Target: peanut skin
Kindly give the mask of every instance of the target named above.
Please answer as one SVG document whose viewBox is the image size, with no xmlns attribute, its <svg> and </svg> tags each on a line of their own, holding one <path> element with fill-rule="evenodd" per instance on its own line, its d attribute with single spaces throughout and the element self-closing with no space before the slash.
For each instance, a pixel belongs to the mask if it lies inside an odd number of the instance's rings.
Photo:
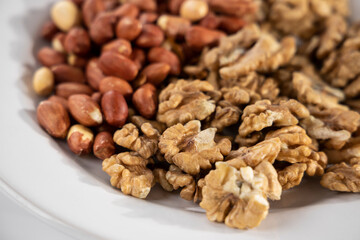
<svg viewBox="0 0 360 240">
<path fill-rule="evenodd" d="M 151 118 L 155 115 L 157 108 L 157 98 L 156 89 L 153 84 L 147 83 L 134 92 L 132 100 L 135 107 L 143 117 L 150 119 Z"/>
<path fill-rule="evenodd" d="M 101 132 L 96 135 L 93 147 L 93 152 L 96 157 L 103 160 L 104 159 L 111 157 L 115 152 L 115 146 L 112 135 L 108 132 L 104 131 L 102 132 Z"/>
</svg>

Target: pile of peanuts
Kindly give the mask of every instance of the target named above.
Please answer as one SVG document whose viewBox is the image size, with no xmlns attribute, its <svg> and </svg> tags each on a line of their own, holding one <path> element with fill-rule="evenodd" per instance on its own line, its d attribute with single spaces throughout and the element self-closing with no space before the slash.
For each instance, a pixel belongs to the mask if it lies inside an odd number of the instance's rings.
<svg viewBox="0 0 360 240">
<path fill-rule="evenodd" d="M 70 149 L 77 155 L 93 153 L 97 158 L 104 159 L 114 154 L 116 148 L 112 138 L 114 131 L 126 123 L 129 115 L 138 114 L 147 119 L 152 119 L 156 116 L 158 92 L 167 85 L 172 77 L 184 77 L 183 65 L 197 62 L 203 48 L 216 45 L 221 37 L 239 30 L 246 24 L 243 18 L 244 13 L 236 10 L 236 4 L 217 0 L 206 1 L 198 0 L 171 0 L 167 1 L 145 0 L 63 0 L 55 3 L 51 9 L 51 19 L 43 25 L 41 32 L 43 38 L 49 41 L 51 46 L 45 46 L 38 51 L 37 58 L 43 66 L 36 71 L 33 77 L 33 89 L 39 95 L 48 98 L 38 104 L 37 115 L 39 124 L 53 137 L 62 139 L 66 138 Z M 237 7 L 252 12 L 251 7 L 246 8 L 242 5 Z"/>
</svg>

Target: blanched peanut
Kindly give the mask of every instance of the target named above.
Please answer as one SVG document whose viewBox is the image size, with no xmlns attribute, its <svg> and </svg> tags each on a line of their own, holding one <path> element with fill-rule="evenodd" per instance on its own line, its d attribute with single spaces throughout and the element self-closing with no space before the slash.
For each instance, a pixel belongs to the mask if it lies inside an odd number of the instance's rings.
<svg viewBox="0 0 360 240">
<path fill-rule="evenodd" d="M 46 96 L 50 94 L 53 91 L 54 87 L 54 76 L 52 72 L 49 68 L 45 67 L 40 67 L 35 73 L 33 77 L 33 88 L 36 93 L 41 96 Z"/>
<path fill-rule="evenodd" d="M 61 30 L 66 32 L 70 30 L 70 29 L 78 24 L 80 20 L 80 13 L 78 7 L 73 2 L 64 0 L 58 2 L 54 4 L 51 10 L 51 17 L 56 26 Z"/>
</svg>

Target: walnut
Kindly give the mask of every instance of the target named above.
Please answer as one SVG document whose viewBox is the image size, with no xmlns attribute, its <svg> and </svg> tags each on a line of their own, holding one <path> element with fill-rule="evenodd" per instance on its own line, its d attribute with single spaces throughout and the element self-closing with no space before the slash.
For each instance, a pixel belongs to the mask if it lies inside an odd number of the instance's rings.
<svg viewBox="0 0 360 240">
<path fill-rule="evenodd" d="M 174 190 L 173 186 L 167 181 L 166 176 L 166 170 L 159 168 L 155 168 L 153 171 L 154 178 L 155 182 L 160 184 L 163 189 L 170 192 Z"/>
<path fill-rule="evenodd" d="M 204 93 L 213 91 L 214 87 L 208 82 L 199 80 L 191 81 L 179 80 L 174 83 L 172 83 L 162 90 L 159 96 L 159 107 L 157 117 L 157 121 L 165 123 L 168 127 L 178 123 L 185 123 L 191 120 L 203 120 L 215 111 L 215 101 L 208 95 Z"/>
<path fill-rule="evenodd" d="M 181 199 L 182 198 L 186 200 L 196 202 L 194 203 L 201 201 L 202 197 L 202 189 L 205 183 L 205 182 L 204 178 L 201 178 L 196 181 L 193 181 L 192 184 L 189 185 L 183 188 L 180 192 Z"/>
<path fill-rule="evenodd" d="M 360 125 L 360 114 L 354 111 L 342 108 L 338 108 L 320 109 L 316 107 L 309 106 L 308 109 L 309 109 L 311 114 L 317 118 L 321 119 L 325 124 L 331 127 L 336 130 L 346 130 L 352 133 L 356 131 Z"/>
<path fill-rule="evenodd" d="M 255 24 L 247 24 L 243 29 L 239 31 L 235 34 L 221 38 L 220 42 L 218 47 L 215 47 L 210 50 L 205 52 L 202 58 L 204 66 L 209 69 L 214 69 L 218 70 L 220 66 L 228 65 L 229 64 L 233 64 L 244 52 L 244 48 L 248 48 L 252 46 L 261 36 L 261 32 L 259 26 Z"/>
<path fill-rule="evenodd" d="M 235 141 L 239 146 L 250 147 L 254 145 L 260 141 L 262 138 L 263 140 L 263 134 L 260 132 L 256 132 L 249 135 L 246 137 L 242 137 L 239 135 L 236 136 Z"/>
<path fill-rule="evenodd" d="M 285 37 L 280 44 L 275 38 L 269 34 L 263 33 L 259 39 L 254 46 L 243 54 L 239 56 L 238 60 L 230 65 L 229 64 L 219 69 L 220 76 L 224 79 L 230 79 L 245 75 L 253 71 L 270 72 L 287 63 L 295 55 L 296 49 L 295 39 L 292 37 Z"/>
<path fill-rule="evenodd" d="M 345 103 L 348 106 L 353 110 L 359 113 L 360 113 L 360 100 L 358 99 L 348 99 L 350 100 L 346 100 Z"/>
<path fill-rule="evenodd" d="M 351 38 L 354 37 L 358 36 L 360 32 L 360 24 L 357 20 L 357 22 L 354 22 L 352 23 L 350 28 L 347 34 L 347 36 Z"/>
<path fill-rule="evenodd" d="M 328 18 L 325 21 L 324 26 L 325 24 L 325 29 L 321 36 L 319 40 L 318 47 L 316 54 L 317 58 L 322 59 L 327 56 L 336 49 L 336 48 L 343 40 L 347 32 L 347 22 L 345 18 L 339 15 L 333 15 Z"/>
<path fill-rule="evenodd" d="M 326 155 L 322 152 L 318 152 L 314 151 L 311 147 L 312 139 L 307 135 L 305 130 L 299 126 L 294 126 L 284 127 L 280 129 L 270 132 L 266 135 L 265 139 L 269 139 L 278 137 L 281 141 L 281 148 L 280 152 L 275 160 L 281 161 L 285 161 L 289 163 L 306 163 L 307 167 L 306 171 L 309 176 L 313 176 L 316 175 L 321 176 L 323 173 L 327 163 Z"/>
<path fill-rule="evenodd" d="M 236 106 L 237 106 L 249 103 L 250 101 L 250 94 L 245 90 L 237 86 L 233 86 L 235 87 L 227 88 L 223 88 L 220 90 L 223 95 L 223 99 Z"/>
<path fill-rule="evenodd" d="M 263 174 L 267 179 L 267 184 L 265 188 L 264 187 L 264 192 L 269 199 L 273 200 L 280 200 L 282 192 L 282 186 L 279 181 L 278 178 L 278 174 L 274 167 L 270 162 L 266 161 L 262 161 L 261 163 L 257 165 L 254 169 L 255 171 Z"/>
<path fill-rule="evenodd" d="M 324 62 L 322 67 L 321 72 L 333 86 L 338 87 L 345 87 L 352 80 L 359 76 L 360 72 L 360 62 L 359 39 L 360 35 L 358 32 L 356 36 L 349 36 L 344 42 L 341 47 L 336 51 L 332 52 Z M 348 90 L 349 97 L 353 97 L 358 95 L 359 91 L 354 91 Z M 348 31 L 353 31 L 353 28 Z"/>
<path fill-rule="evenodd" d="M 242 229 L 252 228 L 258 226 L 263 219 L 268 215 L 269 203 L 265 197 L 263 190 L 267 184 L 267 178 L 261 173 L 254 171 L 251 167 L 247 167 L 237 170 L 226 163 L 218 162 L 216 165 L 216 170 L 212 170 L 205 178 L 205 185 L 203 188 L 202 193 L 203 197 L 199 206 L 206 210 L 206 215 L 210 221 L 225 222 L 226 226 Z"/>
<path fill-rule="evenodd" d="M 193 183 L 194 181 L 194 180 L 193 176 L 190 175 L 182 172 L 181 169 L 174 165 L 170 165 L 169 170 L 168 172 L 167 170 L 165 177 L 168 182 L 173 188 L 175 190 L 179 189 L 180 187 L 184 187 L 189 185 Z"/>
<path fill-rule="evenodd" d="M 294 88 L 292 82 L 294 72 L 300 72 L 304 74 L 313 80 L 317 82 L 322 82 L 320 75 L 319 75 L 315 66 L 310 60 L 309 58 L 302 55 L 295 55 L 285 66 L 279 69 L 272 74 L 272 77 L 276 79 L 279 83 L 279 87 L 283 96 L 289 96 L 296 97 L 296 94 L 294 94 Z"/>
<path fill-rule="evenodd" d="M 205 57 L 208 52 L 209 52 L 209 48 L 207 47 L 205 47 L 202 51 L 197 62 L 197 65 L 190 65 L 184 66 L 184 70 L 183 68 L 184 73 L 185 73 L 191 77 L 197 79 L 205 79 L 208 75 L 208 71 L 206 70 L 205 61 Z"/>
<path fill-rule="evenodd" d="M 279 138 L 271 138 L 271 139 L 263 141 L 251 147 L 241 147 L 237 150 L 231 151 L 225 160 L 229 165 L 238 169 L 242 167 L 250 166 L 254 168 L 262 162 L 266 161 L 272 164 L 275 160 L 279 153 L 281 148 L 281 142 Z"/>
<path fill-rule="evenodd" d="M 210 169 L 213 163 L 223 160 L 223 156 L 228 154 L 231 149 L 231 142 L 225 138 L 216 143 L 214 140 L 217 129 L 215 128 L 208 128 L 202 131 L 200 130 L 201 124 L 199 120 L 193 120 L 184 125 L 180 124 L 180 123 L 169 128 L 161 135 L 159 143 L 159 148 L 162 154 L 165 154 L 165 158 L 170 164 L 174 164 L 179 167 L 183 171 L 192 175 L 195 175 L 199 173 L 201 169 Z"/>
<path fill-rule="evenodd" d="M 352 137 L 354 138 L 350 138 L 343 148 L 340 150 L 324 149 L 324 151 L 328 157 L 330 163 L 350 162 L 351 158 L 360 158 L 360 137 Z"/>
<path fill-rule="evenodd" d="M 285 37 L 279 42 L 271 35 L 265 32 L 262 32 L 258 26 L 254 24 L 249 24 L 237 33 L 226 37 L 222 38 L 218 47 L 213 48 L 205 53 L 201 58 L 201 62 L 199 70 L 205 67 L 209 70 L 218 70 L 222 79 L 227 80 L 236 79 L 240 77 L 245 76 L 251 72 L 257 71 L 267 73 L 275 70 L 290 61 L 296 51 L 295 37 Z"/>
<path fill-rule="evenodd" d="M 280 100 L 279 102 L 274 101 L 275 104 L 279 104 L 280 106 L 288 108 L 291 113 L 299 119 L 302 119 L 308 117 L 310 114 L 308 109 L 302 104 L 294 99 L 288 99 L 284 100 Z"/>
<path fill-rule="evenodd" d="M 354 111 L 349 110 L 341 108 L 336 108 L 322 109 L 312 106 L 308 106 L 309 110 L 314 117 L 311 117 L 302 121 L 301 124 L 307 131 L 310 136 L 316 139 L 325 141 L 324 144 L 328 149 L 334 149 L 339 150 L 347 143 L 351 136 L 351 133 L 355 132 L 358 128 L 360 123 L 360 114 Z"/>
<path fill-rule="evenodd" d="M 157 121 L 149 120 L 141 116 L 135 115 L 133 116 L 131 116 L 130 119 L 131 123 L 132 123 L 137 126 L 135 127 L 141 128 L 141 127 L 144 123 L 148 123 L 152 125 L 151 126 L 157 130 L 160 134 L 166 129 L 166 125 Z"/>
<path fill-rule="evenodd" d="M 286 190 L 294 187 L 300 184 L 301 181 L 308 166 L 304 163 L 296 163 L 289 166 L 288 166 L 281 170 L 278 170 L 278 179 L 281 185 L 283 190 Z"/>
<path fill-rule="evenodd" d="M 171 165 L 166 173 L 166 179 L 171 186 L 172 186 L 174 190 L 181 188 L 180 195 L 183 199 L 196 202 L 201 199 L 202 195 L 201 194 L 202 188 L 204 184 L 204 180 L 202 179 L 194 180 L 196 179 L 192 176 L 188 174 L 182 172 L 181 169 L 174 165 Z"/>
<path fill-rule="evenodd" d="M 226 127 L 236 124 L 239 120 L 241 112 L 241 110 L 236 106 L 227 101 L 219 101 L 217 105 L 215 112 L 214 118 L 211 120 L 210 125 L 211 127 L 216 128 L 218 132 L 220 132 Z"/>
<path fill-rule="evenodd" d="M 262 75 L 255 72 L 251 72 L 245 76 L 234 79 L 220 79 L 220 86 L 227 88 L 238 87 L 244 90 L 248 93 L 250 97 L 250 101 L 253 103 L 259 100 L 264 99 L 275 100 L 277 97 L 280 91 L 278 87 L 278 83 L 272 78 L 266 78 Z"/>
<path fill-rule="evenodd" d="M 347 16 L 349 11 L 348 1 L 346 0 L 271 0 L 270 3 L 270 10 L 271 14 L 269 16 L 271 22 L 275 28 L 285 34 L 293 34 L 302 38 L 309 39 L 316 33 L 320 31 L 324 24 L 326 19 L 334 15 Z"/>
<path fill-rule="evenodd" d="M 228 164 L 233 167 L 239 170 L 240 168 L 249 166 L 259 172 L 263 173 L 267 177 L 268 181 L 266 189 L 263 189 L 268 197 L 273 200 L 279 200 L 281 195 L 281 186 L 278 180 L 278 176 L 276 171 L 272 164 L 273 164 L 276 158 L 280 151 L 281 147 L 281 142 L 279 138 L 274 138 L 272 139 L 266 140 L 259 143 L 254 146 L 248 148 L 246 147 L 242 147 L 235 151 L 231 151 L 229 155 L 225 159 Z"/>
<path fill-rule="evenodd" d="M 327 169 L 326 173 L 323 176 L 320 182 L 322 186 L 329 189 L 333 191 L 348 192 L 360 192 L 360 159 L 352 159 L 351 163 L 349 164 L 343 162 L 335 165 Z"/>
<path fill-rule="evenodd" d="M 201 200 L 202 196 L 201 192 L 204 185 L 204 179 L 202 178 L 196 179 L 195 177 L 185 173 L 181 171 L 178 167 L 174 165 L 170 165 L 169 170 L 167 171 L 163 169 L 158 168 L 153 170 L 154 177 L 156 182 L 160 184 L 162 188 L 169 192 L 181 188 L 180 195 L 183 199 L 196 202 Z"/>
<path fill-rule="evenodd" d="M 298 100 L 304 104 L 311 104 L 322 107 L 327 108 L 336 108 L 341 107 L 339 103 L 340 101 L 344 100 L 344 94 L 340 90 L 333 88 L 329 86 L 324 82 L 313 79 L 306 75 L 302 73 L 298 72 L 294 72 L 293 77 L 292 84 Z"/>
<path fill-rule="evenodd" d="M 144 158 L 148 158 L 152 156 L 157 152 L 158 148 L 158 140 L 160 136 L 158 130 L 153 127 L 150 123 L 146 123 L 142 124 L 140 129 L 144 136 L 139 136 L 139 131 L 137 127 L 132 123 L 128 123 L 114 133 L 114 142 L 120 146 L 131 150 L 137 152 Z"/>
<path fill-rule="evenodd" d="M 349 131 L 345 130 L 335 130 L 331 128 L 331 126 L 326 125 L 324 122 L 319 119 L 312 116 L 308 118 L 304 119 L 301 121 L 301 125 L 306 131 L 309 136 L 314 139 L 326 141 L 325 144 L 326 147 L 332 149 L 336 149 L 338 150 L 342 148 L 350 138 L 351 137 L 351 133 Z"/>
<path fill-rule="evenodd" d="M 309 0 L 275 0 L 270 2 L 270 10 L 271 14 L 269 16 L 272 23 L 275 28 L 287 34 L 291 33 L 295 35 L 299 36 L 303 38 L 309 38 L 315 32 L 317 26 L 313 23 L 316 21 L 316 17 L 311 11 L 310 7 Z"/>
<path fill-rule="evenodd" d="M 360 94 L 360 76 L 358 76 L 358 77 L 345 87 L 344 92 L 347 98 L 351 99 L 352 98 L 358 97 Z"/>
<path fill-rule="evenodd" d="M 290 126 L 298 124 L 298 120 L 297 117 L 302 118 L 307 117 L 309 113 L 305 106 L 304 106 L 295 100 L 281 101 L 281 104 L 271 104 L 271 102 L 267 100 L 262 100 L 250 105 L 245 108 L 242 117 L 243 121 L 239 128 L 239 133 L 240 137 L 245 137 L 254 132 L 259 131 L 265 128 L 273 126 Z"/>
<path fill-rule="evenodd" d="M 316 58 L 322 60 L 326 58 L 330 54 L 340 45 L 345 38 L 347 33 L 348 28 L 347 19 L 342 16 L 338 15 L 332 15 L 324 19 L 319 30 L 318 35 L 314 35 L 312 38 L 307 41 L 304 41 L 300 47 L 298 52 L 299 54 L 309 56 L 309 57 L 316 56 Z"/>
<path fill-rule="evenodd" d="M 146 159 L 142 157 L 136 152 L 124 152 L 119 154 L 111 156 L 103 161 L 102 166 L 103 170 L 111 177 L 110 181 L 112 186 L 120 189 L 124 194 L 131 195 L 138 198 L 146 198 L 149 193 L 153 183 L 154 177 L 152 171 L 145 166 L 153 160 L 151 159 Z"/>
</svg>

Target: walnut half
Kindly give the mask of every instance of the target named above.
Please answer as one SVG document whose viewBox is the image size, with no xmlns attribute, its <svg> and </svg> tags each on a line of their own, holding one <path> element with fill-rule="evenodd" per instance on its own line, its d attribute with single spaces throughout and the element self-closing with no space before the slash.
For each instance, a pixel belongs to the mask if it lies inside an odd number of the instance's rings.
<svg viewBox="0 0 360 240">
<path fill-rule="evenodd" d="M 242 229 L 253 228 L 259 225 L 261 222 L 268 214 L 269 204 L 263 191 L 267 183 L 267 178 L 261 173 L 256 172 L 250 167 L 245 167 L 238 170 L 226 163 L 222 162 L 218 162 L 216 165 L 216 170 L 212 170 L 205 178 L 205 185 L 202 191 L 202 200 L 199 206 L 206 210 L 206 215 L 210 221 L 225 222 L 226 226 Z"/>
<path fill-rule="evenodd" d="M 213 163 L 224 160 L 224 155 L 227 155 L 231 149 L 231 141 L 225 138 L 216 143 L 214 140 L 217 129 L 215 128 L 208 128 L 202 131 L 200 130 L 201 124 L 199 120 L 193 120 L 184 125 L 180 124 L 175 125 L 165 130 L 161 137 L 160 136 L 159 147 L 161 153 L 165 154 L 165 158 L 170 164 L 174 164 L 180 168 L 183 171 L 192 175 L 195 175 L 199 173 L 201 169 L 210 169 Z"/>
<path fill-rule="evenodd" d="M 327 172 L 323 176 L 320 183 L 324 187 L 329 189 L 333 191 L 348 192 L 360 192 L 360 159 L 355 158 L 350 161 L 350 164 L 348 164 L 343 162 L 335 165 L 327 169 Z"/>
<path fill-rule="evenodd" d="M 110 181 L 112 186 L 120 189 L 124 194 L 131 195 L 138 198 L 146 198 L 150 191 L 152 186 L 154 177 L 152 171 L 145 166 L 153 160 L 142 158 L 138 153 L 134 152 L 124 152 L 119 154 L 111 156 L 111 157 L 104 160 L 102 164 L 103 170 L 111 177 Z"/>
<path fill-rule="evenodd" d="M 167 87 L 163 89 L 159 95 L 159 104 L 157 118 L 158 122 L 166 123 L 167 127 L 179 123 L 183 124 L 191 120 L 203 120 L 212 114 L 215 110 L 215 101 L 211 99 L 211 97 L 204 93 L 214 91 L 214 87 L 209 82 L 197 80 L 193 81 L 178 80 L 174 83 L 170 83 Z"/>
<path fill-rule="evenodd" d="M 158 140 L 160 136 L 158 130 L 153 127 L 150 123 L 143 123 L 140 129 L 144 136 L 139 136 L 139 131 L 137 127 L 132 123 L 128 123 L 114 133 L 114 142 L 118 145 L 136 152 L 144 158 L 148 158 L 154 155 L 158 148 Z"/>
</svg>

